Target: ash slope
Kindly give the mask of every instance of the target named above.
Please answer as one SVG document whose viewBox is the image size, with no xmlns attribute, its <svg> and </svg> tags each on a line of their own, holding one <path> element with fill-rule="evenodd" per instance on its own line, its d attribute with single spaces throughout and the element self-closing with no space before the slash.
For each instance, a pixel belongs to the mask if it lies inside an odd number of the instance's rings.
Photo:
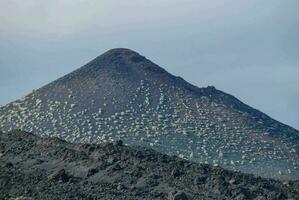
<svg viewBox="0 0 299 200">
<path fill-rule="evenodd" d="M 71 142 L 90 143 L 99 143 L 121 139 L 127 144 L 139 145 L 152 148 L 160 152 L 170 155 L 175 155 L 199 162 L 222 166 L 226 168 L 273 178 L 284 179 L 299 179 L 299 134 L 297 130 L 276 121 L 264 114 L 244 104 L 234 97 L 212 87 L 198 88 L 188 83 L 181 78 L 173 76 L 158 66 L 137 53 L 127 49 L 113 49 L 98 57 L 86 65 L 71 73 L 37 90 L 20 100 L 0 108 L 0 129 L 4 131 L 19 129 L 45 136 L 59 137 Z"/>
<path fill-rule="evenodd" d="M 187 200 L 196 199 L 257 199 L 261 200 L 272 199 L 299 199 L 299 181 L 282 182 L 269 179 L 256 178 L 252 175 L 246 175 L 221 169 L 220 167 L 212 167 L 208 165 L 197 164 L 174 156 L 168 156 L 140 147 L 131 147 L 122 145 L 121 141 L 101 145 L 91 144 L 71 144 L 55 138 L 40 138 L 29 133 L 18 131 L 14 131 L 7 133 L 0 133 L 0 199 L 21 196 L 34 199 L 149 199 Z"/>
</svg>

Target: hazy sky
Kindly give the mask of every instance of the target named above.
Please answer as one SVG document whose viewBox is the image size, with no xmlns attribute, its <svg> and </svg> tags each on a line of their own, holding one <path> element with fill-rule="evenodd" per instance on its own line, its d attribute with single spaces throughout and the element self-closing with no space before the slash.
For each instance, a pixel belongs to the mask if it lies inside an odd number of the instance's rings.
<svg viewBox="0 0 299 200">
<path fill-rule="evenodd" d="M 120 47 L 130 48 L 142 54 L 174 74 L 182 77 L 188 81 L 198 86 L 213 85 L 217 88 L 234 95 L 244 102 L 287 124 L 299 129 L 299 0 L 252 0 L 248 1 L 230 0 L 130 0 L 0 0 L 0 104 L 5 104 L 79 67 L 100 54 L 111 48 Z"/>
</svg>

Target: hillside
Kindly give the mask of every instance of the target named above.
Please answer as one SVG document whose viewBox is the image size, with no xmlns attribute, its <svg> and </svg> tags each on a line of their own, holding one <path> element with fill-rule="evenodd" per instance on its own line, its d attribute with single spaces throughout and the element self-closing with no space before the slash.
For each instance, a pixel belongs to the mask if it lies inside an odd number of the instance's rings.
<svg viewBox="0 0 299 200">
<path fill-rule="evenodd" d="M 169 155 L 177 155 L 183 158 L 202 163 L 207 163 L 226 168 L 278 179 L 299 179 L 299 135 L 298 131 L 273 119 L 259 111 L 243 103 L 234 97 L 211 86 L 204 88 L 199 88 L 188 83 L 181 78 L 173 76 L 163 69 L 137 53 L 128 49 L 113 49 L 103 54 L 77 70 L 35 91 L 19 100 L 0 108 L 0 130 L 7 132 L 14 129 L 19 129 L 43 136 L 57 137 L 74 143 L 104 143 L 110 141 L 121 140 L 126 144 L 148 147 Z"/>
<path fill-rule="evenodd" d="M 5 199 L 11 197 L 23 197 L 23 199 L 104 199 L 165 199 L 169 200 L 216 199 L 243 199 L 268 200 L 299 199 L 299 181 L 282 182 L 269 179 L 264 179 L 225 170 L 221 168 L 202 164 L 198 164 L 173 156 L 166 156 L 155 151 L 136 146 L 132 147 L 123 145 L 121 141 L 99 145 L 91 144 L 71 144 L 56 138 L 40 138 L 30 133 L 19 131 L 14 131 L 7 133 L 0 133 L 0 199 Z"/>
</svg>

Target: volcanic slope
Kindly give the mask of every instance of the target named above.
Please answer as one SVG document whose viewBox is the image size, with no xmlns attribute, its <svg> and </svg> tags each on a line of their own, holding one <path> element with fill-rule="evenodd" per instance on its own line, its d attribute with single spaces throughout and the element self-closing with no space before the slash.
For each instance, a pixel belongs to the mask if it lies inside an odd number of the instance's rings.
<svg viewBox="0 0 299 200">
<path fill-rule="evenodd" d="M 261 176 L 282 179 L 299 179 L 299 131 L 272 119 L 261 112 L 246 105 L 234 97 L 210 86 L 205 88 L 199 88 L 188 83 L 181 78 L 173 76 L 141 55 L 128 49 L 113 49 L 103 54 L 77 70 L 33 92 L 19 100 L 0 108 L 0 129 L 5 132 L 15 129 L 19 129 L 36 133 L 42 136 L 49 136 L 62 138 L 70 142 L 91 143 L 98 143 L 122 139 L 124 143 L 149 147 L 166 154 L 173 155 L 199 162 L 219 165 L 225 168 L 256 174 Z"/>
</svg>

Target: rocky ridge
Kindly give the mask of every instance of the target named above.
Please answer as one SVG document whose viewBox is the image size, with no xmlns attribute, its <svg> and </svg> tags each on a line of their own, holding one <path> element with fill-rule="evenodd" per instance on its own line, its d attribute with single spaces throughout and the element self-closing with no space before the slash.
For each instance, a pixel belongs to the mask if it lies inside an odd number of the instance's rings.
<svg viewBox="0 0 299 200">
<path fill-rule="evenodd" d="M 99 145 L 95 144 L 71 144 L 56 138 L 41 138 L 29 133 L 18 131 L 14 131 L 7 133 L 0 133 L 0 199 L 17 199 L 21 200 L 38 199 L 104 199 L 152 199 L 179 200 L 221 199 L 272 200 L 299 199 L 299 181 L 287 181 L 283 182 L 275 180 L 262 178 L 230 171 L 204 164 L 200 164 L 188 161 L 175 156 L 168 156 L 146 148 L 136 146 L 132 147 L 124 145 L 122 141 L 118 141 Z"/>
</svg>

